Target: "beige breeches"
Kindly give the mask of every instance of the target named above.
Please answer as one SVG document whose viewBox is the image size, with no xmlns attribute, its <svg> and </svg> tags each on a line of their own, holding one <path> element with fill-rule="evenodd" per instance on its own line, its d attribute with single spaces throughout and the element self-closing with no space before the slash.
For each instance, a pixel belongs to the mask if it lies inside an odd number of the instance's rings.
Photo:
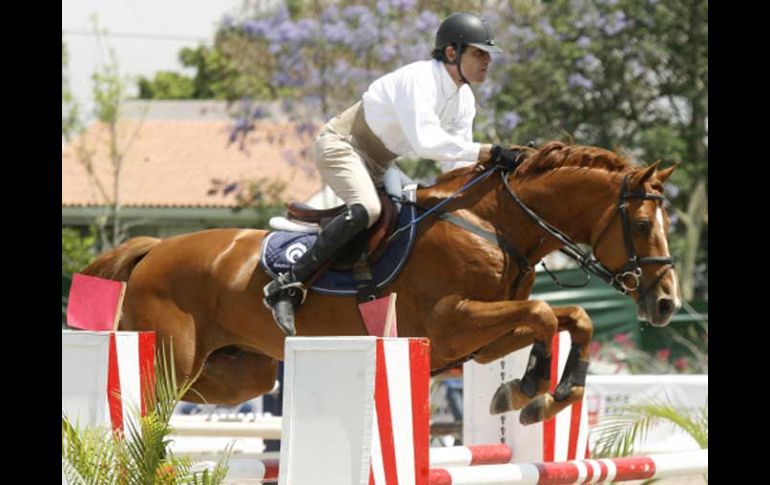
<svg viewBox="0 0 770 485">
<path fill-rule="evenodd" d="M 377 193 L 376 186 L 381 186 L 386 168 L 393 162 L 376 162 L 360 148 L 361 142 L 351 135 L 352 115 L 359 104 L 327 123 L 318 136 L 315 143 L 315 161 L 322 178 L 348 207 L 354 204 L 361 204 L 367 211 L 369 220 L 368 227 L 372 226 L 380 216 L 382 208 Z"/>
</svg>

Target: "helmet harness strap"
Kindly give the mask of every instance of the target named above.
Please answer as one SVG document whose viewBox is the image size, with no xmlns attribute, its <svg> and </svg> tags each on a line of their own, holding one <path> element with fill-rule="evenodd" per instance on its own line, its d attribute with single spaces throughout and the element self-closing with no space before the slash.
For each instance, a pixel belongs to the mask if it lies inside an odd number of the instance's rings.
<svg viewBox="0 0 770 485">
<path fill-rule="evenodd" d="M 456 55 L 454 59 L 448 63 L 452 64 L 457 65 L 458 72 L 461 79 L 465 84 L 470 84 L 467 79 L 463 75 L 461 67 L 461 59 L 463 48 L 465 44 L 460 42 L 452 44 L 455 46 Z"/>
</svg>

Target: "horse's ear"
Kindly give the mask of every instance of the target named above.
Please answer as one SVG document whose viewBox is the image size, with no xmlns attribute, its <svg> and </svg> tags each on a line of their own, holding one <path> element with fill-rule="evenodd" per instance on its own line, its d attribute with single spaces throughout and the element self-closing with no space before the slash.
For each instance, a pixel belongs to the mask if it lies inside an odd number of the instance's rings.
<svg viewBox="0 0 770 485">
<path fill-rule="evenodd" d="M 666 181 L 677 167 L 678 167 L 679 163 L 677 162 L 672 166 L 666 169 L 655 172 L 655 178 L 661 183 L 665 183 Z"/>
<path fill-rule="evenodd" d="M 629 184 L 631 188 L 637 188 L 641 187 L 643 183 L 650 179 L 655 173 L 658 166 L 662 161 L 658 160 L 647 167 L 637 170 L 635 174 L 631 177 L 630 184 Z"/>
</svg>

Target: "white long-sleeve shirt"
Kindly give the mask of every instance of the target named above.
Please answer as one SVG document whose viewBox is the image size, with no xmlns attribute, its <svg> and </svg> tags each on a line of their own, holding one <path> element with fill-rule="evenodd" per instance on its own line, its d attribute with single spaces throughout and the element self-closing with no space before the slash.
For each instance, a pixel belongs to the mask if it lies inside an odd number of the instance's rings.
<svg viewBox="0 0 770 485">
<path fill-rule="evenodd" d="M 444 172 L 458 167 L 476 163 L 481 145 L 472 141 L 472 124 L 476 113 L 474 93 L 466 83 L 458 88 L 441 62 L 433 60 L 415 62 L 383 76 L 373 82 L 363 96 L 363 107 L 367 124 L 389 150 L 399 156 L 408 155 L 437 161 Z"/>
</svg>

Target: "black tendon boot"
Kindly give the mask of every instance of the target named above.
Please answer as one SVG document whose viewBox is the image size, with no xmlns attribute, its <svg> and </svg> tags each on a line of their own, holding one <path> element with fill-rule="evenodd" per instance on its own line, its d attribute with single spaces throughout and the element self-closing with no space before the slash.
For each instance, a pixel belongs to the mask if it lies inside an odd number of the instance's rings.
<svg viewBox="0 0 770 485">
<path fill-rule="evenodd" d="M 353 204 L 347 210 L 330 221 L 320 233 L 314 245 L 295 262 L 290 271 L 284 273 L 264 287 L 264 304 L 272 310 L 273 316 L 279 327 L 289 336 L 295 335 L 294 318 L 294 309 L 304 301 L 306 294 L 306 290 L 302 284 L 325 263 L 337 255 L 338 251 L 348 242 L 367 227 L 368 219 L 368 214 L 365 208 L 359 204 Z"/>
</svg>

